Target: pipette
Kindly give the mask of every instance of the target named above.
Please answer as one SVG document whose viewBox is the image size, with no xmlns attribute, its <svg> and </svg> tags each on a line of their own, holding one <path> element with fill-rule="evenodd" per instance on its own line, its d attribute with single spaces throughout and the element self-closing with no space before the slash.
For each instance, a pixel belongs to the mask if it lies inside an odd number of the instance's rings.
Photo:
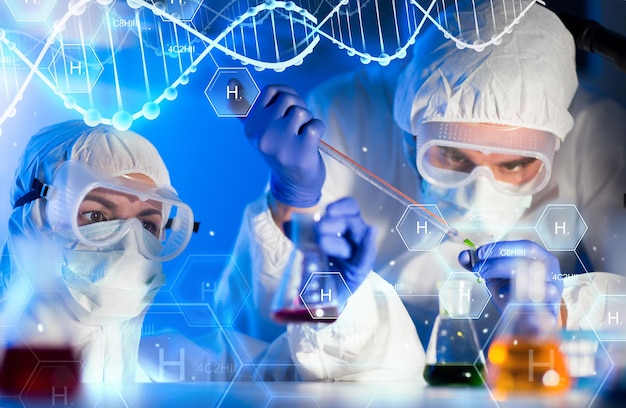
<svg viewBox="0 0 626 408">
<path fill-rule="evenodd" d="M 476 249 L 476 243 L 465 235 L 464 237 L 456 228 L 448 226 L 444 219 L 402 192 L 375 174 L 359 164 L 323 140 L 320 140 L 319 150 L 349 169 L 366 181 L 391 197 L 395 199 L 405 206 L 413 206 L 419 209 L 422 216 L 446 234 L 451 241 L 462 243 L 473 249 Z"/>
<path fill-rule="evenodd" d="M 418 203 L 414 200 L 378 176 L 362 166 L 323 140 L 320 140 L 319 149 L 321 151 L 347 168 L 378 189 L 406 206 L 411 205 L 420 210 L 422 216 L 446 234 L 452 241 L 465 244 L 472 249 L 471 256 L 474 257 L 476 247 L 475 240 L 471 240 L 466 233 L 464 236 L 455 228 L 448 226 L 444 219 L 431 211 L 423 205 Z M 229 82 L 243 89 L 240 82 L 233 77 Z"/>
</svg>

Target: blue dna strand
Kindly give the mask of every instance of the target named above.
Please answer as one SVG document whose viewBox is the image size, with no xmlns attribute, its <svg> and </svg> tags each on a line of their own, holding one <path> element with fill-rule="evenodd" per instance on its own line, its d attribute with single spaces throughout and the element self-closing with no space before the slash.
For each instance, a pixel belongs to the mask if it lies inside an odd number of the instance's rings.
<svg viewBox="0 0 626 408">
<path fill-rule="evenodd" d="M 202 0 L 72 0 L 66 3 L 55 0 L 12 0 L 4 3 L 11 13 L 1 12 L 0 24 L 0 136 L 4 121 L 14 116 L 27 88 L 36 77 L 57 95 L 67 108 L 75 110 L 90 125 L 111 124 L 120 129 L 129 129 L 138 118 L 155 119 L 160 115 L 160 102 L 177 100 L 179 86 L 187 85 L 190 76 L 200 68 L 214 71 L 223 66 L 225 58 L 258 71 L 269 69 L 279 72 L 302 63 L 322 39 L 329 41 L 364 64 L 376 62 L 384 66 L 396 59 L 404 58 L 424 24 L 434 24 L 460 48 L 469 48 L 479 51 L 500 41 L 538 0 L 489 0 L 489 5 L 505 7 L 505 20 L 488 19 L 482 22 L 477 16 L 474 0 L 303 0 L 297 1 L 259 0 L 227 0 L 218 2 Z M 444 8 L 452 11 L 442 17 Z"/>
</svg>

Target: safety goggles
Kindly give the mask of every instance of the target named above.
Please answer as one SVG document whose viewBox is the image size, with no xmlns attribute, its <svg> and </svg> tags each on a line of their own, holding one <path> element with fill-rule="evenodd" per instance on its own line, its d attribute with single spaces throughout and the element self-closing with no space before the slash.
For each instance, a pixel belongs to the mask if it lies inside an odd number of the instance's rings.
<svg viewBox="0 0 626 408">
<path fill-rule="evenodd" d="M 70 160 L 61 164 L 57 170 L 50 185 L 44 185 L 41 196 L 47 199 L 46 214 L 50 225 L 53 231 L 67 237 L 73 237 L 81 244 L 89 248 L 100 249 L 115 248 L 124 237 L 133 231 L 138 239 L 137 245 L 140 253 L 149 258 L 159 261 L 166 261 L 172 259 L 181 253 L 188 243 L 194 228 L 193 213 L 189 206 L 181 201 L 171 188 L 158 188 L 128 176 L 112 177 L 95 170 L 83 162 Z M 97 223 L 118 221 L 115 228 L 99 234 L 92 233 Z"/>
<path fill-rule="evenodd" d="M 420 125 L 417 132 L 416 147 L 416 165 L 421 176 L 429 183 L 444 188 L 455 188 L 468 184 L 480 176 L 487 178 L 497 190 L 513 195 L 532 195 L 546 186 L 550 178 L 554 153 L 558 148 L 558 139 L 548 132 L 516 127 L 484 124 L 430 122 Z"/>
</svg>

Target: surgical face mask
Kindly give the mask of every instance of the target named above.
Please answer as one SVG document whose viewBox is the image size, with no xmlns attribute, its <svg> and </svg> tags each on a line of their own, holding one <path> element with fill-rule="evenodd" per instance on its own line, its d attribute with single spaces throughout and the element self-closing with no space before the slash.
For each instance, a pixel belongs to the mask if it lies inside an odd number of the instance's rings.
<svg viewBox="0 0 626 408">
<path fill-rule="evenodd" d="M 145 257 L 138 251 L 137 238 L 134 233 L 127 235 L 117 243 L 115 249 L 101 250 L 75 249 L 66 249 L 63 255 L 62 278 L 68 292 L 64 294 L 67 305 L 81 322 L 92 325 L 102 325 L 117 324 L 134 318 L 146 309 L 164 282 L 161 263 Z M 88 236 L 112 234 L 109 226 L 106 222 L 81 227 L 81 232 Z"/>
<path fill-rule="evenodd" d="M 507 233 L 521 217 L 526 209 L 531 206 L 532 196 L 509 195 L 495 189 L 490 181 L 482 177 L 478 177 L 473 182 L 458 188 L 447 189 L 435 186 L 422 179 L 422 191 L 424 202 L 436 204 L 448 224 L 456 228 L 475 229 L 483 234 L 495 239 Z"/>
<path fill-rule="evenodd" d="M 163 246 L 159 240 L 148 230 L 142 227 L 139 220 L 135 219 L 129 220 L 117 220 L 94 223 L 79 227 L 80 234 L 85 238 L 85 241 L 77 242 L 71 246 L 72 249 L 95 250 L 103 251 L 115 249 L 123 249 L 125 244 L 128 240 L 123 239 L 113 242 L 106 248 L 90 245 L 91 242 L 110 239 L 110 237 L 116 235 L 125 228 L 127 232 L 125 235 L 137 241 L 136 247 L 138 252 L 147 258 L 151 258 L 153 254 L 161 252 Z M 87 245 L 83 244 L 86 240 Z"/>
</svg>

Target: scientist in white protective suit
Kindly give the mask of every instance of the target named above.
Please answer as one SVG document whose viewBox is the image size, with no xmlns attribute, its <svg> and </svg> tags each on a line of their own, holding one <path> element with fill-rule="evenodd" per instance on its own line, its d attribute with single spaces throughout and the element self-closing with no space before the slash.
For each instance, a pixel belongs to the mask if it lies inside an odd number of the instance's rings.
<svg viewBox="0 0 626 408">
<path fill-rule="evenodd" d="M 145 379 L 137 363 L 139 346 L 145 312 L 165 280 L 161 263 L 180 254 L 189 241 L 193 228 L 193 215 L 190 208 L 179 200 L 171 185 L 168 170 L 156 149 L 148 140 L 131 131 L 120 131 L 105 125 L 90 127 L 81 121 L 70 121 L 46 127 L 30 139 L 18 164 L 11 193 L 12 212 L 10 216 L 3 270 L 2 326 L 14 328 L 6 331 L 4 348 L 25 345 L 32 347 L 70 347 L 82 363 L 82 382 L 132 382 Z"/>
<path fill-rule="evenodd" d="M 613 102 L 596 100 L 578 89 L 573 38 L 555 14 L 538 4 L 534 4 L 499 44 L 486 47 L 482 52 L 459 48 L 432 24 L 417 36 L 412 59 L 403 66 L 371 66 L 333 79 L 313 90 L 305 102 L 290 86 L 266 86 L 246 121 L 245 132 L 271 167 L 270 191 L 247 207 L 233 257 L 236 266 L 226 271 L 218 292 L 218 311 L 240 331 L 270 341 L 279 336 L 289 342 L 291 357 L 305 378 L 362 379 L 373 373 L 377 357 L 380 364 L 376 379 L 407 375 L 421 376 L 424 352 L 437 310 L 437 285 L 453 272 L 470 270 L 483 276 L 494 298 L 479 320 L 479 333 L 490 335 L 495 321 L 491 320 L 506 304 L 513 265 L 528 258 L 544 263 L 546 292 L 557 323 L 569 329 L 605 329 L 607 316 L 584 317 L 601 294 L 626 294 L 622 276 L 624 256 L 620 249 L 622 202 L 626 173 L 623 131 L 626 127 L 625 111 Z M 360 204 L 361 216 L 377 229 L 377 257 L 372 272 L 352 295 L 337 322 L 324 326 L 290 325 L 286 328 L 270 321 L 267 305 L 275 292 L 291 247 L 280 227 L 293 211 L 311 211 L 348 195 Z M 335 161 L 322 158 L 316 147 L 322 132 L 324 140 L 422 204 L 435 204 L 449 225 L 473 237 L 478 249 L 472 263 L 466 245 L 444 238 L 436 250 L 409 251 L 395 228 L 405 208 Z M 547 203 L 574 204 L 589 227 L 576 251 L 585 252 L 592 272 L 565 279 L 575 268 L 545 249 L 534 228 Z M 493 28 L 493 21 L 503 21 L 503 2 L 481 2 L 476 11 L 460 14 L 467 22 L 462 39 L 474 43 L 474 17 L 480 26 L 496 31 L 482 35 L 500 34 L 503 27 Z M 240 312 L 229 306 L 230 297 L 247 292 L 240 282 L 240 272 L 250 284 L 253 295 Z M 422 343 L 415 352 L 411 337 L 405 337 L 408 310 Z M 406 364 L 421 364 L 415 371 L 390 369 L 405 352 Z M 313 124 L 319 120 L 325 125 L 325 133 Z M 452 12 L 445 17 L 452 23 L 457 16 Z M 358 305 L 374 304 L 372 310 Z"/>
</svg>

